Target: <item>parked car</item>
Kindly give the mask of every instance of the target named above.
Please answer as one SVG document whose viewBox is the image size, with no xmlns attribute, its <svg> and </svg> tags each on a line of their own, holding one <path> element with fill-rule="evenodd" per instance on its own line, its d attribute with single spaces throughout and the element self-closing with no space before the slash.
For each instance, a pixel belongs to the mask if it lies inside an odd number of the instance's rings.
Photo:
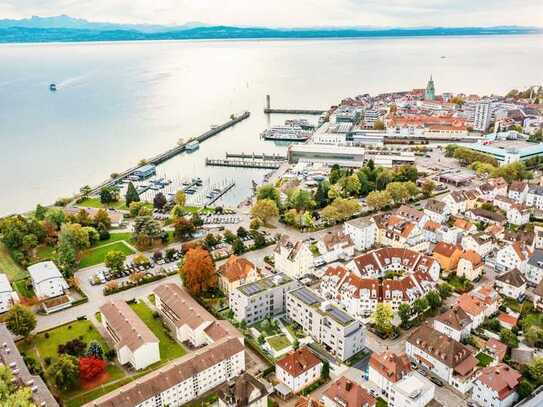
<svg viewBox="0 0 543 407">
<path fill-rule="evenodd" d="M 430 379 L 433 383 L 440 387 L 442 387 L 444 384 L 441 380 L 433 376 L 431 376 Z"/>
</svg>

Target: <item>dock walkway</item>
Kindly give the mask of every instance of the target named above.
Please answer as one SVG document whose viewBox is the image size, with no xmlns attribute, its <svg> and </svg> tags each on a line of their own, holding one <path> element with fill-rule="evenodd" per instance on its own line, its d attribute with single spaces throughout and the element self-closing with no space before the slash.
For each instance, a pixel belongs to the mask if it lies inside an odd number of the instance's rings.
<svg viewBox="0 0 543 407">
<path fill-rule="evenodd" d="M 279 169 L 282 163 L 276 160 L 274 161 L 252 160 L 228 159 L 214 159 L 206 158 L 206 165 L 211 166 L 217 166 L 232 167 L 245 168 L 268 169 Z"/>
</svg>

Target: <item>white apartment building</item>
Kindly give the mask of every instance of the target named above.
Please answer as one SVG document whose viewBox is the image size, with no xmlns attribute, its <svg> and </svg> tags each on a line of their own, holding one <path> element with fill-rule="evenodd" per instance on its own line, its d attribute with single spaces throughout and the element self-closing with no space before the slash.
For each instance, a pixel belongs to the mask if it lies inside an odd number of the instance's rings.
<svg viewBox="0 0 543 407">
<path fill-rule="evenodd" d="M 461 244 L 463 250 L 467 251 L 471 250 L 476 252 L 483 258 L 491 253 L 494 248 L 492 238 L 489 234 L 483 233 L 479 233 L 474 235 L 465 235 L 462 237 Z"/>
<path fill-rule="evenodd" d="M 514 204 L 508 209 L 506 214 L 508 223 L 519 226 L 524 225 L 529 223 L 531 211 L 527 206 L 520 204 Z"/>
<path fill-rule="evenodd" d="M 6 274 L 0 273 L 0 313 L 8 312 L 15 303 L 19 302 L 19 298 L 17 292 L 13 290 L 10 283 L 8 278 L 7 278 Z"/>
<path fill-rule="evenodd" d="M 277 244 L 274 251 L 275 268 L 280 272 L 285 274 L 290 277 L 295 279 L 303 277 L 306 274 L 313 270 L 314 261 L 314 257 L 309 247 L 300 241 L 294 242 L 290 241 L 288 237 L 284 236 Z"/>
<path fill-rule="evenodd" d="M 533 253 L 528 260 L 524 272 L 525 276 L 528 281 L 533 285 L 538 285 L 542 281 L 543 275 L 543 249 L 535 249 Z"/>
<path fill-rule="evenodd" d="M 377 233 L 377 228 L 375 223 L 371 221 L 360 218 L 359 219 L 351 220 L 344 223 L 344 233 L 350 236 L 353 242 L 356 249 L 360 251 L 368 250 L 374 246 L 376 241 Z"/>
<path fill-rule="evenodd" d="M 384 352 L 382 353 L 372 353 L 369 363 L 369 381 L 375 384 L 380 390 L 380 394 L 387 402 L 390 407 L 424 407 L 434 398 L 435 386 L 427 379 L 419 373 L 412 370 L 409 358 L 405 353 L 395 354 L 391 352 Z"/>
<path fill-rule="evenodd" d="M 136 370 L 144 369 L 156 362 L 160 361 L 159 340 L 141 320 L 133 310 L 123 301 L 110 301 L 100 307 L 99 309 L 101 316 L 101 324 L 112 340 L 119 361 L 121 365 L 129 364 Z"/>
<path fill-rule="evenodd" d="M 491 103 L 488 101 L 484 101 L 479 103 L 475 106 L 475 111 L 473 123 L 473 129 L 477 131 L 485 132 L 491 122 L 492 116 L 492 112 Z"/>
<path fill-rule="evenodd" d="M 530 254 L 522 245 L 519 241 L 512 244 L 507 244 L 498 250 L 496 254 L 495 263 L 496 269 L 499 271 L 509 271 L 515 269 L 524 270 L 527 261 Z"/>
<path fill-rule="evenodd" d="M 330 232 L 325 235 L 317 242 L 316 246 L 319 251 L 321 260 L 327 263 L 331 263 L 340 259 L 347 260 L 351 259 L 354 255 L 354 244 L 349 235 L 341 232 Z"/>
<path fill-rule="evenodd" d="M 289 319 L 299 324 L 305 332 L 309 334 L 327 350 L 343 361 L 348 359 L 362 350 L 365 345 L 365 330 L 363 324 L 304 286 L 288 292 L 287 297 L 287 315 Z"/>
<path fill-rule="evenodd" d="M 306 347 L 290 351 L 289 353 L 277 361 L 275 366 L 276 370 L 276 376 L 279 381 L 289 387 L 292 393 L 297 393 L 316 381 L 320 379 L 323 363 L 317 356 Z"/>
<path fill-rule="evenodd" d="M 407 338 L 405 351 L 410 359 L 422 365 L 444 381 L 455 388 L 462 393 L 466 393 L 471 389 L 473 377 L 478 361 L 474 356 L 472 351 L 461 343 L 445 335 L 425 324 L 421 326 Z"/>
<path fill-rule="evenodd" d="M 527 196 L 529 188 L 527 183 L 522 181 L 513 181 L 509 187 L 508 193 L 508 197 L 513 200 L 517 203 L 521 204 L 525 203 Z"/>
<path fill-rule="evenodd" d="M 522 377 L 521 373 L 505 364 L 501 364 L 487 367 L 481 370 L 473 384 L 472 398 L 480 407 L 512 407 L 517 401 L 519 397 L 516 391 Z"/>
<path fill-rule="evenodd" d="M 433 328 L 437 331 L 459 342 L 466 338 L 470 335 L 472 327 L 472 319 L 461 307 L 454 307 L 436 318 L 433 323 Z"/>
<path fill-rule="evenodd" d="M 29 266 L 27 269 L 30 275 L 35 294 L 39 298 L 50 298 L 63 295 L 64 293 L 69 287 L 66 281 L 54 262 L 50 261 L 45 261 Z"/>
<path fill-rule="evenodd" d="M 527 283 L 525 277 L 518 269 L 514 269 L 502 274 L 495 277 L 495 286 L 497 291 L 501 294 L 515 300 L 520 301 L 525 297 L 526 293 Z"/>
<path fill-rule="evenodd" d="M 202 396 L 210 390 L 237 377 L 245 371 L 245 349 L 242 337 L 225 336 L 209 346 L 193 351 L 180 358 L 169 363 L 163 367 L 84 405 L 84 407 L 117 407 L 123 405 L 137 407 L 159 407 L 163 406 L 180 407 Z"/>
<path fill-rule="evenodd" d="M 286 300 L 288 292 L 300 286 L 299 282 L 288 277 L 285 273 L 281 273 L 258 280 L 251 283 L 240 286 L 230 292 L 229 297 L 229 306 L 233 313 L 236 321 L 245 321 L 249 326 L 263 319 L 277 315 L 285 312 L 286 308 Z"/>
<path fill-rule="evenodd" d="M 529 207 L 534 207 L 538 209 L 543 209 L 543 186 L 535 185 L 530 185 L 528 191 L 526 195 L 526 200 L 525 204 Z"/>
</svg>

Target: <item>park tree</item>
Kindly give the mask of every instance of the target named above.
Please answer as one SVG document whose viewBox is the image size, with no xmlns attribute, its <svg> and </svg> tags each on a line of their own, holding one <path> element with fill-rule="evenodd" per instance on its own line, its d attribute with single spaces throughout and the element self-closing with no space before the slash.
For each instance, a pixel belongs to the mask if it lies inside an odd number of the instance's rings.
<svg viewBox="0 0 543 407">
<path fill-rule="evenodd" d="M 176 204 L 182 207 L 185 207 L 186 203 L 186 196 L 185 192 L 180 190 L 181 191 L 177 191 L 175 195 L 175 200 Z"/>
<path fill-rule="evenodd" d="M 102 209 L 99 209 L 96 213 L 94 217 L 93 221 L 97 229 L 101 227 L 107 230 L 111 228 L 111 220 L 106 210 Z"/>
<path fill-rule="evenodd" d="M 81 198 L 84 199 L 88 198 L 92 191 L 92 189 L 89 185 L 85 185 L 80 188 L 80 190 Z"/>
<path fill-rule="evenodd" d="M 131 203 L 128 205 L 129 212 L 129 216 L 133 218 L 137 217 L 138 216 L 149 216 L 151 215 L 151 211 L 148 207 L 147 209 L 145 202 L 140 201 L 136 201 Z"/>
<path fill-rule="evenodd" d="M 45 215 L 45 220 L 47 221 L 54 226 L 56 230 L 60 230 L 61 227 L 64 223 L 66 218 L 65 214 L 63 210 L 59 208 L 52 208 L 48 209 Z"/>
<path fill-rule="evenodd" d="M 359 195 L 361 188 L 361 184 L 358 176 L 354 174 L 353 175 L 347 176 L 342 178 L 339 182 L 341 186 L 343 191 L 349 196 L 355 196 Z"/>
<path fill-rule="evenodd" d="M 104 264 L 110 269 L 115 272 L 121 271 L 124 267 L 126 259 L 126 255 L 122 252 L 117 250 L 113 250 L 106 253 Z"/>
<path fill-rule="evenodd" d="M 187 240 L 191 238 L 196 229 L 192 221 L 183 217 L 178 217 L 174 222 L 174 236 L 176 240 L 182 241 Z"/>
<path fill-rule="evenodd" d="M 535 389 L 535 386 L 527 380 L 526 379 L 522 379 L 517 389 L 517 392 L 521 400 L 525 398 L 533 393 Z"/>
<path fill-rule="evenodd" d="M 543 384 L 543 357 L 535 357 L 528 365 L 526 369 L 526 371 L 529 377 L 538 384 L 538 385 Z"/>
<path fill-rule="evenodd" d="M 184 282 L 184 284 L 192 295 L 199 295 L 204 292 L 217 286 L 217 278 L 214 263 L 208 251 L 200 247 L 195 247 L 187 252 L 183 263 L 181 267 L 180 272 Z"/>
<path fill-rule="evenodd" d="M 82 250 L 86 249 L 90 247 L 89 234 L 88 228 L 87 229 L 76 223 L 77 224 L 66 224 L 62 225 L 59 236 L 59 244 L 66 243 L 70 245 L 75 249 L 77 253 Z"/>
<path fill-rule="evenodd" d="M 191 221 L 195 227 L 199 227 L 203 226 L 204 222 L 200 215 L 197 213 L 193 213 L 191 217 Z"/>
<path fill-rule="evenodd" d="M 351 199 L 337 198 L 329 205 L 321 211 L 321 216 L 325 219 L 330 222 L 338 222 L 343 221 L 350 218 L 360 210 L 360 203 L 355 199 Z"/>
<path fill-rule="evenodd" d="M 17 386 L 17 382 L 10 367 L 4 364 L 0 364 L 0 407 L 37 407 L 33 402 L 32 395 L 32 391 L 30 387 L 20 386 L 22 387 Z"/>
<path fill-rule="evenodd" d="M 415 313 L 419 316 L 423 314 L 429 306 L 428 301 L 425 297 L 421 297 L 416 300 L 413 304 L 413 309 Z"/>
<path fill-rule="evenodd" d="M 295 209 L 290 209 L 285 213 L 284 218 L 284 222 L 289 225 L 300 225 L 301 223 L 301 214 Z"/>
<path fill-rule="evenodd" d="M 279 213 L 276 203 L 270 199 L 265 199 L 261 200 L 258 200 L 251 209 L 251 213 L 253 217 L 259 219 L 266 224 L 273 218 L 278 217 Z"/>
<path fill-rule="evenodd" d="M 517 348 L 519 343 L 519 341 L 517 335 L 512 332 L 511 330 L 504 328 L 500 330 L 500 341 L 507 345 L 508 347 L 513 348 Z"/>
<path fill-rule="evenodd" d="M 432 310 L 436 310 L 440 307 L 442 303 L 442 299 L 438 292 L 434 290 L 428 292 L 425 297 L 427 301 L 429 306 Z"/>
<path fill-rule="evenodd" d="M 422 183 L 421 188 L 421 192 L 423 193 L 424 197 L 429 198 L 432 194 L 435 189 L 436 185 L 435 182 L 430 179 L 427 179 Z"/>
<path fill-rule="evenodd" d="M 83 226 L 89 226 L 93 224 L 93 219 L 92 219 L 87 211 L 83 209 L 80 209 L 74 218 L 75 223 L 77 223 Z"/>
<path fill-rule="evenodd" d="M 402 326 L 406 327 L 409 323 L 412 312 L 411 306 L 407 303 L 401 303 L 399 306 L 398 310 L 398 314 L 401 320 Z"/>
<path fill-rule="evenodd" d="M 27 338 L 36 326 L 36 318 L 33 312 L 28 308 L 20 304 L 15 304 L 8 312 L 6 316 L 6 326 L 13 334 L 17 336 L 21 336 Z"/>
<path fill-rule="evenodd" d="M 393 328 L 392 321 L 394 315 L 392 308 L 390 304 L 384 303 L 378 303 L 372 317 L 373 322 L 377 330 L 383 333 L 387 333 L 387 334 L 391 332 Z"/>
<path fill-rule="evenodd" d="M 389 183 L 394 182 L 395 178 L 395 175 L 392 170 L 386 169 L 382 169 L 378 174 L 376 178 L 375 185 L 375 189 L 380 190 L 384 190 L 387 186 Z"/>
<path fill-rule="evenodd" d="M 47 374 L 56 387 L 62 391 L 68 391 L 76 387 L 79 381 L 79 363 L 77 358 L 66 354 L 60 356 L 51 364 L 47 370 Z"/>
<path fill-rule="evenodd" d="M 334 164 L 331 169 L 329 176 L 329 183 L 332 185 L 336 183 L 345 175 L 343 170 L 340 168 L 338 164 Z"/>
<path fill-rule="evenodd" d="M 254 241 L 255 247 L 256 249 L 262 248 L 266 246 L 266 240 L 264 234 L 260 232 L 256 231 L 252 231 L 251 234 L 252 237 Z"/>
<path fill-rule="evenodd" d="M 153 204 L 154 208 L 161 210 L 164 208 L 167 203 L 167 200 L 165 196 L 162 192 L 158 192 L 153 199 Z"/>
<path fill-rule="evenodd" d="M 322 208 L 326 206 L 330 201 L 329 196 L 328 198 L 328 193 L 330 189 L 330 185 L 328 181 L 324 180 L 324 181 L 319 182 L 313 198 L 316 204 L 317 209 L 318 208 Z"/>
<path fill-rule="evenodd" d="M 134 221 L 134 229 L 135 239 L 137 243 L 140 248 L 148 248 L 152 246 L 153 242 L 163 237 L 163 231 L 160 222 L 154 219 L 150 216 L 138 216 Z"/>
<path fill-rule="evenodd" d="M 47 208 L 46 208 L 40 204 L 37 204 L 37 205 L 34 212 L 34 216 L 37 220 L 41 220 L 40 221 L 45 219 L 46 211 L 47 213 Z"/>
<path fill-rule="evenodd" d="M 64 276 L 68 277 L 73 275 L 77 268 L 79 264 L 79 262 L 75 248 L 68 242 L 60 242 L 57 247 L 57 258 L 58 264 L 63 273 Z"/>
<path fill-rule="evenodd" d="M 105 187 L 100 190 L 100 202 L 103 204 L 107 205 L 116 201 L 117 194 L 116 193 L 111 187 Z"/>
<path fill-rule="evenodd" d="M 273 185 L 268 183 L 263 185 L 258 188 L 256 196 L 258 201 L 259 200 L 264 199 L 268 199 L 273 200 L 276 204 L 278 207 L 280 204 L 280 193 L 278 189 L 273 186 Z"/>
<path fill-rule="evenodd" d="M 340 198 L 345 196 L 345 192 L 342 187 L 338 182 L 337 184 L 333 184 L 328 190 L 328 200 L 331 201 L 336 200 L 334 199 Z"/>
<path fill-rule="evenodd" d="M 104 373 L 107 365 L 106 361 L 102 359 L 91 357 L 80 357 L 79 360 L 79 372 L 81 380 L 89 381 L 94 379 Z"/>
<path fill-rule="evenodd" d="M 366 202 L 368 206 L 374 209 L 380 210 L 388 206 L 392 203 L 392 198 L 389 192 L 385 191 L 374 191 L 369 193 L 366 199 Z"/>
<path fill-rule="evenodd" d="M 390 195 L 395 204 L 400 204 L 406 202 L 410 197 L 409 191 L 406 186 L 404 182 L 391 182 L 386 186 L 386 190 Z"/>
<path fill-rule="evenodd" d="M 134 272 L 132 273 L 131 273 L 129 277 L 128 276 L 129 281 L 137 285 L 138 285 L 144 280 L 145 276 L 146 275 L 142 272 Z"/>
<path fill-rule="evenodd" d="M 299 188 L 294 190 L 289 196 L 288 203 L 289 207 L 297 209 L 298 211 L 302 211 L 309 210 L 315 207 L 315 203 L 312 198 L 311 193 L 307 190 Z"/>
<path fill-rule="evenodd" d="M 530 346 L 535 347 L 542 347 L 543 343 L 543 329 L 540 327 L 536 325 L 531 325 L 527 330 L 524 335 L 527 342 Z"/>
<path fill-rule="evenodd" d="M 232 246 L 232 247 L 234 254 L 239 255 L 243 254 L 245 251 L 245 247 L 243 243 L 240 238 L 236 238 L 233 243 Z"/>
<path fill-rule="evenodd" d="M 445 283 L 438 286 L 438 291 L 442 299 L 443 298 L 444 299 L 449 297 L 450 296 L 452 292 L 452 287 L 447 283 Z"/>
<path fill-rule="evenodd" d="M 328 380 L 330 377 L 330 364 L 326 359 L 323 363 L 321 370 L 321 379 L 324 380 Z"/>
<path fill-rule="evenodd" d="M 128 208 L 132 202 L 139 202 L 140 198 L 138 193 L 133 183 L 129 181 L 127 188 L 127 190 L 125 196 L 125 203 Z"/>
<path fill-rule="evenodd" d="M 402 182 L 409 182 L 407 181 L 415 182 L 418 177 L 418 172 L 416 166 L 408 164 L 406 165 L 402 165 L 396 169 L 394 173 L 394 177 L 395 181 Z"/>
<path fill-rule="evenodd" d="M 245 238 L 249 235 L 246 229 L 241 226 L 237 229 L 237 231 L 236 233 L 239 238 Z"/>
</svg>

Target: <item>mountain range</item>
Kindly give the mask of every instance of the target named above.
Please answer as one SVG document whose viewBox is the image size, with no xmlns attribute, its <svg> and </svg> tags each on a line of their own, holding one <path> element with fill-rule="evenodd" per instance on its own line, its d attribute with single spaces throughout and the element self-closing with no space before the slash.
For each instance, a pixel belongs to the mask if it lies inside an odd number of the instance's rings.
<svg viewBox="0 0 543 407">
<path fill-rule="evenodd" d="M 534 27 L 507 26 L 491 27 L 414 27 L 410 28 L 358 26 L 352 27 L 300 27 L 284 28 L 209 25 L 199 22 L 192 22 L 181 25 L 122 24 L 112 23 L 92 22 L 82 19 L 63 15 L 52 17 L 42 17 L 34 16 L 30 18 L 17 20 L 4 19 L 0 20 L 0 43 L 49 42 L 125 41 L 150 40 L 216 39 L 252 39 L 341 38 L 420 36 L 487 35 L 503 35 L 543 33 L 543 29 Z"/>
</svg>

